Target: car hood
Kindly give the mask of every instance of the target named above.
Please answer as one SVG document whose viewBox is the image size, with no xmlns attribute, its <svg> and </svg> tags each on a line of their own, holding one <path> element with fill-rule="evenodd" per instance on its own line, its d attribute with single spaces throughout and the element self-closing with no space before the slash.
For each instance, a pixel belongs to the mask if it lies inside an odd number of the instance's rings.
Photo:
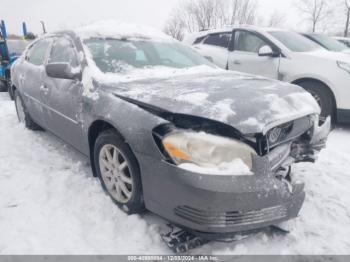
<svg viewBox="0 0 350 262">
<path fill-rule="evenodd" d="M 222 70 L 216 72 L 179 75 L 163 78 L 154 78 L 134 81 L 113 85 L 112 92 L 119 97 L 131 101 L 137 101 L 175 113 L 192 115 L 222 122 L 235 128 L 244 134 L 265 133 L 274 126 L 311 114 L 320 113 L 319 106 L 312 96 L 301 88 L 297 86 L 269 79 Z"/>
<path fill-rule="evenodd" d="M 334 61 L 340 61 L 350 63 L 350 53 L 346 52 L 336 52 L 325 50 L 320 50 L 322 49 L 311 52 L 304 53 L 306 54 L 315 57 L 326 59 Z"/>
</svg>

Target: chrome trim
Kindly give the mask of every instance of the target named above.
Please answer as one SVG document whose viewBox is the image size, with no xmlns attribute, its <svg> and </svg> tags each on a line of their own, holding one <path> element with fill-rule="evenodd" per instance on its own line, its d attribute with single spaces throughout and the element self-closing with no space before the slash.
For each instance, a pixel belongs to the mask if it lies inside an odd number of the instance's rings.
<svg viewBox="0 0 350 262">
<path fill-rule="evenodd" d="M 187 206 L 177 206 L 174 211 L 177 216 L 195 223 L 215 227 L 229 227 L 251 225 L 256 224 L 263 223 L 276 220 L 281 219 L 287 216 L 287 208 L 283 206 L 276 206 L 262 209 L 258 210 L 242 211 L 213 212 L 208 211 L 200 210 Z"/>
</svg>

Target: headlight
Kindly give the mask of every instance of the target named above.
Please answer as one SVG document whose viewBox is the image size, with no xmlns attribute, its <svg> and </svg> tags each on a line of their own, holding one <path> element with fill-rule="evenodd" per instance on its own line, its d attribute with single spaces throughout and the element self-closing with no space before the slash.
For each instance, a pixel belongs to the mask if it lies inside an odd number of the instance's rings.
<svg viewBox="0 0 350 262">
<path fill-rule="evenodd" d="M 238 140 L 231 139 L 209 134 L 202 132 L 179 131 L 167 135 L 162 141 L 164 148 L 175 163 L 180 167 L 195 172 L 222 175 L 242 175 L 251 174 L 252 164 L 252 156 L 257 154 L 256 153 L 253 148 Z"/>
<path fill-rule="evenodd" d="M 350 74 L 350 64 L 348 63 L 343 62 L 339 61 L 337 61 L 338 67 L 344 70 L 348 73 Z"/>
</svg>

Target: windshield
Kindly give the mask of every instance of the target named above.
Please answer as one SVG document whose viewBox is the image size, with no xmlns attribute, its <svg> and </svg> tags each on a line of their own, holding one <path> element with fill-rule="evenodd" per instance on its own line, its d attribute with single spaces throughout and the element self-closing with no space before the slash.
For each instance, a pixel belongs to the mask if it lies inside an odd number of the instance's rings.
<svg viewBox="0 0 350 262">
<path fill-rule="evenodd" d="M 7 40 L 7 44 L 10 55 L 21 55 L 29 43 L 28 41 L 24 40 Z"/>
<path fill-rule="evenodd" d="M 323 48 L 317 44 L 303 36 L 299 34 L 294 32 L 284 31 L 271 31 L 270 34 L 283 44 L 289 49 L 294 52 L 308 52 Z"/>
<path fill-rule="evenodd" d="M 349 49 L 345 45 L 327 36 L 323 35 L 310 35 L 311 39 L 312 38 L 321 45 L 327 49 L 331 51 L 341 52 L 347 49 Z"/>
<path fill-rule="evenodd" d="M 205 65 L 214 66 L 208 61 L 190 48 L 176 42 L 161 42 L 141 40 L 129 40 L 107 39 L 96 39 L 94 38 L 83 41 L 91 52 L 93 60 L 101 71 L 105 73 L 118 73 L 127 71 L 136 68 L 146 68 L 159 66 L 163 66 L 175 68 L 184 68 L 193 67 L 201 65 Z"/>
</svg>

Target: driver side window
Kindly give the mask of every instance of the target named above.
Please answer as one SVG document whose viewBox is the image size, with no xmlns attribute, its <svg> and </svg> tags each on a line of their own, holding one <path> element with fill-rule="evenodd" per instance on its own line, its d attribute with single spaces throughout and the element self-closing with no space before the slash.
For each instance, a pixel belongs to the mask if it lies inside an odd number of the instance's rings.
<svg viewBox="0 0 350 262">
<path fill-rule="evenodd" d="M 247 31 L 237 31 L 235 34 L 235 39 L 234 50 L 236 51 L 240 51 L 258 54 L 261 47 L 265 46 L 269 46 L 269 44 L 257 35 Z"/>
<path fill-rule="evenodd" d="M 72 42 L 68 39 L 65 37 L 59 37 L 54 43 L 51 52 L 50 56 L 49 63 L 69 63 L 72 67 L 76 67 L 80 65 L 79 64 L 74 46 Z"/>
<path fill-rule="evenodd" d="M 51 43 L 51 39 L 43 39 L 41 40 L 40 40 L 32 46 L 29 50 L 26 58 L 28 62 L 34 65 L 39 66 L 43 65 L 45 62 L 48 49 Z"/>
</svg>

